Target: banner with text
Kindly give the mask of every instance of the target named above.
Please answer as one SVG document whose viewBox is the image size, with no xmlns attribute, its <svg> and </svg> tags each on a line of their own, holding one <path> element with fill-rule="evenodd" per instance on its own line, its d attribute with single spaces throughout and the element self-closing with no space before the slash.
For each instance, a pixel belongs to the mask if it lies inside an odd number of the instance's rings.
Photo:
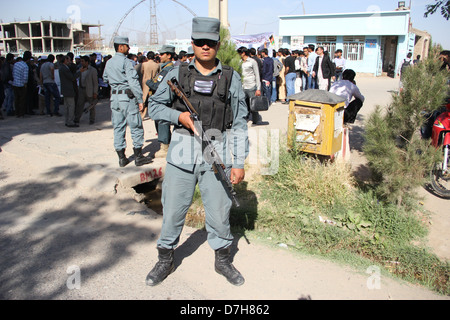
<svg viewBox="0 0 450 320">
<path fill-rule="evenodd" d="M 260 49 L 264 48 L 264 44 L 268 44 L 266 46 L 269 50 L 269 56 L 271 56 L 272 49 L 275 47 L 275 45 L 272 31 L 267 33 L 263 33 L 250 35 L 245 35 L 231 36 L 231 40 L 235 43 L 236 47 L 238 48 L 243 46 L 249 49 L 251 48 Z"/>
</svg>

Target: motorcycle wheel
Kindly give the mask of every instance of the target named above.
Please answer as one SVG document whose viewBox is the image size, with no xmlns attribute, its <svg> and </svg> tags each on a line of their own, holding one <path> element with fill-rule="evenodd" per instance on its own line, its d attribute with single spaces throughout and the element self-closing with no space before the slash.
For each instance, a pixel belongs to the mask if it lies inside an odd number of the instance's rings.
<svg viewBox="0 0 450 320">
<path fill-rule="evenodd" d="M 450 171 L 449 169 L 444 173 L 442 169 L 442 162 L 439 161 L 434 164 L 433 168 L 430 173 L 430 177 L 431 185 L 435 193 L 439 196 L 446 199 L 450 199 Z M 447 163 L 449 162 L 448 158 Z"/>
</svg>

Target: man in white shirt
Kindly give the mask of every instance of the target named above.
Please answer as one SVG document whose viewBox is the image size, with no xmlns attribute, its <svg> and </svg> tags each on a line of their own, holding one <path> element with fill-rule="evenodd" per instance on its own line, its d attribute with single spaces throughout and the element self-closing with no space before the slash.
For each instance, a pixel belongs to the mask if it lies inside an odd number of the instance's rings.
<svg viewBox="0 0 450 320">
<path fill-rule="evenodd" d="M 317 89 L 316 79 L 312 76 L 313 69 L 316 61 L 317 55 L 315 52 L 315 46 L 311 44 L 312 45 L 308 45 L 308 49 L 309 53 L 307 61 L 308 84 L 308 89 Z"/>
<path fill-rule="evenodd" d="M 405 68 L 409 67 L 409 66 L 413 65 L 412 59 L 412 54 L 410 51 L 407 55 L 407 57 L 399 64 L 397 73 L 401 80 L 403 79 L 403 75 Z"/>
<path fill-rule="evenodd" d="M 299 92 L 304 91 L 307 84 L 307 80 L 306 82 L 307 76 L 307 57 L 306 57 L 304 52 L 299 50 L 297 52 L 297 58 L 295 61 L 295 65 L 297 74 L 296 85 L 296 93 Z M 297 80 L 299 85 L 298 87 L 297 85 Z"/>
<path fill-rule="evenodd" d="M 412 53 L 410 51 L 407 55 L 407 57 L 399 64 L 397 74 L 400 78 L 399 84 L 400 90 L 401 93 L 403 90 L 403 76 L 406 69 L 407 68 L 413 65 L 412 57 Z"/>
<path fill-rule="evenodd" d="M 344 70 L 345 72 L 345 67 L 346 61 L 342 56 L 342 51 L 341 49 L 337 49 L 335 52 L 335 57 L 333 60 L 333 61 L 335 64 L 336 71 L 335 72 L 336 77 L 336 81 L 338 81 L 342 80 L 342 75 Z"/>
<path fill-rule="evenodd" d="M 331 87 L 329 91 L 346 99 L 345 104 L 344 119 L 344 123 L 353 123 L 356 119 L 357 114 L 361 108 L 365 100 L 365 98 L 361 93 L 359 89 L 356 85 L 354 79 L 356 74 L 352 69 L 348 69 L 343 72 L 343 80 L 335 82 Z M 352 101 L 353 97 L 355 99 Z"/>
<path fill-rule="evenodd" d="M 59 112 L 60 97 L 61 97 L 55 78 L 60 73 L 55 73 L 55 66 L 53 62 L 55 59 L 54 55 L 50 54 L 47 59 L 47 62 L 42 65 L 40 71 L 40 81 L 45 89 L 45 102 L 47 113 L 47 115 L 53 116 L 54 115 L 59 116 L 63 116 Z M 52 95 L 54 99 L 54 109 L 51 113 L 50 106 L 50 101 Z"/>
</svg>

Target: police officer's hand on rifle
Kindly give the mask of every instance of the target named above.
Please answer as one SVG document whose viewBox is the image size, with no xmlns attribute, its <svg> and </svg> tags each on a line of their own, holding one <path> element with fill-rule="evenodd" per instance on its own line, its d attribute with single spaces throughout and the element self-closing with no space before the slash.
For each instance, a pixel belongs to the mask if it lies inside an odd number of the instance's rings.
<svg viewBox="0 0 450 320">
<path fill-rule="evenodd" d="M 179 123 L 183 125 L 186 128 L 193 131 L 195 135 L 199 136 L 199 134 L 195 127 L 194 122 L 189 112 L 184 112 L 180 114 L 179 119 Z M 244 179 L 245 175 L 245 170 L 243 169 L 232 168 L 231 173 L 230 180 L 232 184 L 239 184 Z"/>
<path fill-rule="evenodd" d="M 194 122 L 191 116 L 191 113 L 189 112 L 184 112 L 180 114 L 179 119 L 179 123 L 183 125 L 186 128 L 193 131 L 195 135 L 199 136 L 199 134 L 195 127 Z"/>
</svg>

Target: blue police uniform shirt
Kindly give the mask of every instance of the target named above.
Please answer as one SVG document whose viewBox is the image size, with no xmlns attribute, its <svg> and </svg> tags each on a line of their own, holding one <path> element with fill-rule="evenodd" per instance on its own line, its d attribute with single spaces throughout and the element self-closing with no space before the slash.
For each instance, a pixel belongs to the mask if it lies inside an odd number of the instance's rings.
<svg viewBox="0 0 450 320">
<path fill-rule="evenodd" d="M 240 76 L 235 70 L 230 85 L 229 95 L 230 103 L 233 113 L 233 123 L 231 129 L 222 133 L 222 140 L 217 139 L 212 142 L 214 146 L 226 166 L 230 167 L 243 169 L 245 160 L 249 151 L 247 122 L 245 118 L 248 112 Z M 167 162 L 175 166 L 188 171 L 193 171 L 195 165 L 199 165 L 204 166 L 206 171 L 212 167 L 206 163 L 202 153 L 202 147 L 198 140 L 187 132 L 187 129 L 176 129 L 173 134 L 167 157 Z M 175 77 L 178 81 L 179 71 L 179 66 L 172 69 L 166 76 L 164 81 L 160 84 L 157 91 L 150 97 L 149 110 L 150 117 L 155 121 L 162 120 L 168 121 L 176 125 L 180 125 L 178 121 L 181 112 L 171 108 L 174 95 L 166 81 Z M 207 76 L 212 75 L 222 71 L 222 63 L 219 61 L 215 69 Z M 198 72 L 194 60 L 189 64 L 189 68 L 194 68 Z"/>
<path fill-rule="evenodd" d="M 139 76 L 133 65 L 131 60 L 127 58 L 124 54 L 117 52 L 116 55 L 107 62 L 103 76 L 104 82 L 109 84 L 113 90 L 122 90 L 131 89 L 131 90 L 136 98 L 138 104 L 143 103 L 143 94 L 142 89 L 139 82 Z"/>
</svg>

